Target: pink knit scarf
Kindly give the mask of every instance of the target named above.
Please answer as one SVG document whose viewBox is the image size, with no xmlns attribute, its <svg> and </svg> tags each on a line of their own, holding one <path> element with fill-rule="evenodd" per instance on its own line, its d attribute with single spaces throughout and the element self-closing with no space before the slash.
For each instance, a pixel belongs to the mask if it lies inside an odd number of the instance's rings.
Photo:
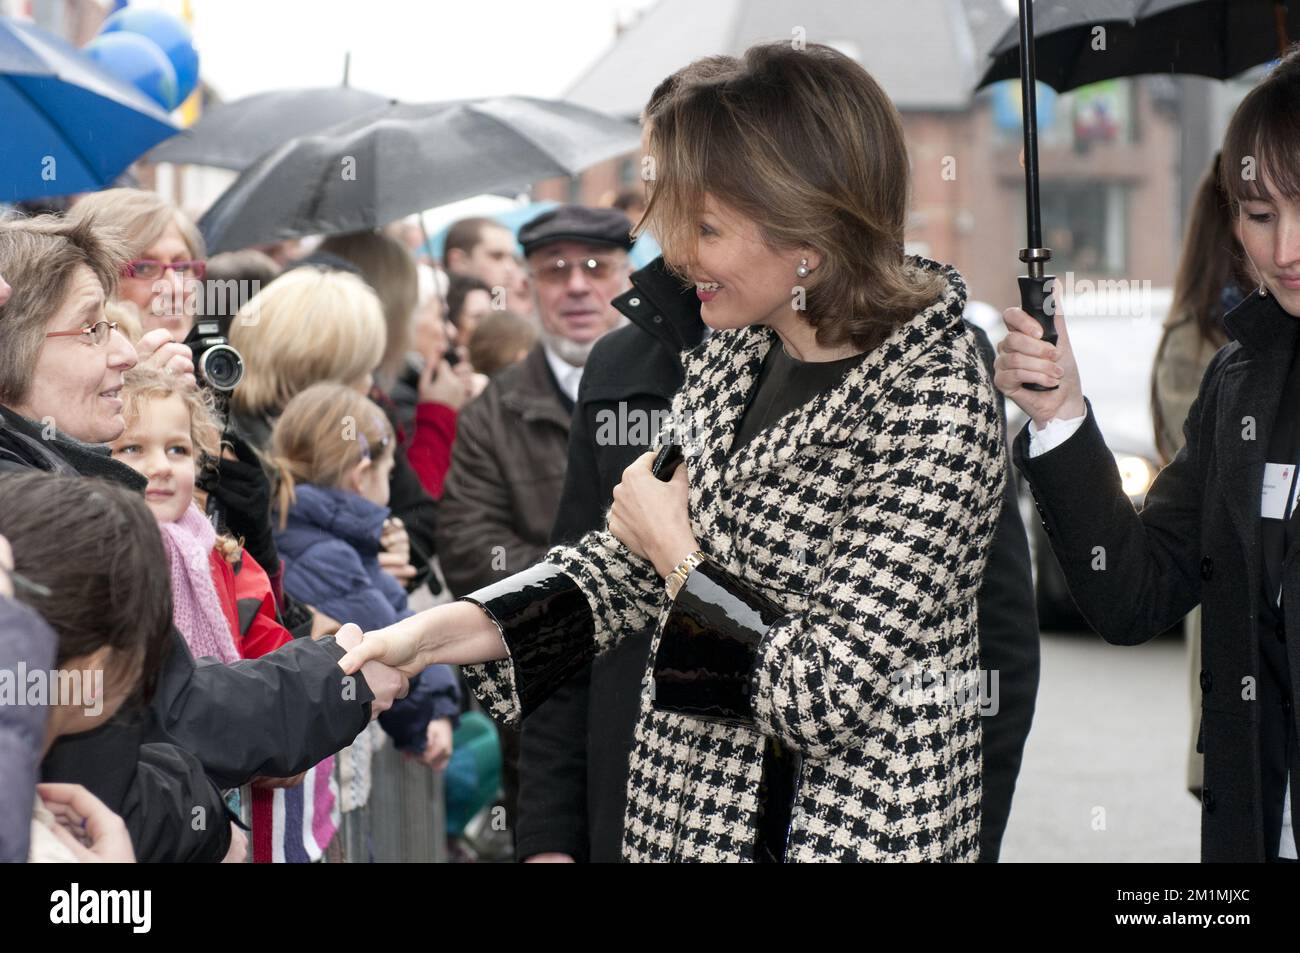
<svg viewBox="0 0 1300 953">
<path fill-rule="evenodd" d="M 225 664 L 240 659 L 227 617 L 223 611 L 212 577 L 212 569 L 209 559 L 216 537 L 215 530 L 199 509 L 192 503 L 178 521 L 160 524 L 164 544 L 169 560 L 174 622 L 195 657 L 216 657 Z"/>
</svg>

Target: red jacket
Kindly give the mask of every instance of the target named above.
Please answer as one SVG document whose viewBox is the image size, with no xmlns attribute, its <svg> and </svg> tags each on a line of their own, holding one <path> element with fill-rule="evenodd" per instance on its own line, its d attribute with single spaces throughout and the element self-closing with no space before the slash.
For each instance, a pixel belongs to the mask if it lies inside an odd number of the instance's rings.
<svg viewBox="0 0 1300 953">
<path fill-rule="evenodd" d="M 236 646 L 244 659 L 256 659 L 291 641 L 293 636 L 278 620 L 275 599 L 270 578 L 247 551 L 243 550 L 238 572 L 215 547 L 210 556 L 214 585 L 232 631 Z"/>
<path fill-rule="evenodd" d="M 333 816 L 335 797 L 331 782 L 333 761 L 331 756 L 307 771 L 301 782 L 291 789 L 254 787 L 251 792 L 252 835 L 249 842 L 254 863 L 303 862 L 320 857 L 338 827 Z M 278 620 L 272 581 L 258 563 L 243 549 L 237 572 L 215 547 L 210 556 L 214 584 L 235 638 L 236 646 L 244 659 L 259 658 L 292 640 L 292 635 Z M 314 819 L 309 830 L 303 826 L 305 804 L 322 814 Z"/>
<path fill-rule="evenodd" d="M 408 462 L 417 475 L 426 492 L 435 499 L 441 499 L 444 480 L 450 466 L 452 446 L 456 435 L 457 411 L 447 405 L 436 403 L 419 403 L 416 407 L 413 439 L 406 450 Z"/>
</svg>

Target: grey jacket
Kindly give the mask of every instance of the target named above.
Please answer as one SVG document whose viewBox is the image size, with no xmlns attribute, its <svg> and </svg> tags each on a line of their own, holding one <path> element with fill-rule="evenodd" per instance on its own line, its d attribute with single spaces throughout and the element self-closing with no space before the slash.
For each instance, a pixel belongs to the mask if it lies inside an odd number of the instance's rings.
<svg viewBox="0 0 1300 953">
<path fill-rule="evenodd" d="M 0 706 L 0 863 L 23 862 L 27 860 L 33 801 L 43 745 L 46 709 L 40 705 L 4 704 Z M 50 670 L 55 660 L 56 640 L 54 634 L 36 613 L 11 599 L 0 597 L 0 671 L 15 678 L 15 686 L 21 690 L 22 686 L 16 679 L 20 663 L 29 672 Z"/>
</svg>

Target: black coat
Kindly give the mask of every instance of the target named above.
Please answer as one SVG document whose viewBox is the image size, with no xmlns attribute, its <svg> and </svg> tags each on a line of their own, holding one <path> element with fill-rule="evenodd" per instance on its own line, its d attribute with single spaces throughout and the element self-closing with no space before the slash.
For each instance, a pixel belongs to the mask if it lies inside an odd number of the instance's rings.
<svg viewBox="0 0 1300 953">
<path fill-rule="evenodd" d="M 235 787 L 258 775 L 289 777 L 348 745 L 367 724 L 373 692 L 358 678 L 354 692 L 346 692 L 337 662 L 344 652 L 333 639 L 299 639 L 261 658 L 224 665 L 212 660 L 194 660 L 178 630 L 172 629 L 170 649 L 151 704 L 146 710 L 124 711 L 96 730 L 58 740 L 42 763 L 42 779 L 83 784 L 125 820 L 139 860 L 220 860 L 229 844 L 227 812 L 218 787 Z M 0 471 L 28 469 L 100 477 L 142 490 L 143 478 L 97 449 L 62 439 L 42 441 L 29 422 L 0 411 Z"/>
<path fill-rule="evenodd" d="M 570 680 L 523 722 L 516 845 L 519 858 L 554 851 L 597 863 L 621 860 L 628 766 L 652 631 L 623 636 L 616 646 Z M 607 440 L 608 427 L 653 420 L 653 414 L 666 412 L 684 377 L 681 352 L 700 343 L 704 330 L 694 289 L 684 292 L 658 259 L 632 276 L 633 289 L 614 302 L 632 323 L 601 338 L 587 360 L 571 430 L 566 483 L 551 543 L 572 542 L 591 530 L 601 529 L 621 472 L 648 448 L 659 427 L 646 423 L 642 443 L 630 425 L 618 440 Z M 1036 697 L 1039 659 L 1038 636 L 1027 543 L 1012 484 L 1010 480 L 979 596 L 979 631 L 982 669 L 999 671 L 999 712 L 982 719 L 984 760 L 980 859 L 996 861 Z M 985 357 L 991 365 L 992 349 L 977 331 Z"/>
<path fill-rule="evenodd" d="M 1081 612 L 1108 643 L 1141 644 L 1173 625 L 1199 602 L 1202 607 L 1200 750 L 1205 754 L 1202 811 L 1202 861 L 1210 862 L 1262 861 L 1266 857 L 1260 777 L 1260 706 L 1246 685 L 1258 685 L 1261 675 L 1260 639 L 1285 638 L 1292 697 L 1281 701 L 1293 732 L 1298 730 L 1295 687 L 1300 685 L 1300 620 L 1293 610 L 1283 630 L 1260 632 L 1262 594 L 1261 491 L 1265 459 L 1299 328 L 1274 300 L 1254 294 L 1224 319 L 1232 341 L 1212 359 L 1184 425 L 1186 445 L 1151 485 L 1139 514 L 1122 490 L 1116 465 L 1090 410 L 1079 431 L 1053 450 L 1030 460 L 1027 431 L 1016 439 L 1012 457 L 1031 482 L 1046 531 Z M 1285 554 L 1283 582 L 1284 604 L 1300 605 L 1300 567 L 1294 547 Z"/>
</svg>

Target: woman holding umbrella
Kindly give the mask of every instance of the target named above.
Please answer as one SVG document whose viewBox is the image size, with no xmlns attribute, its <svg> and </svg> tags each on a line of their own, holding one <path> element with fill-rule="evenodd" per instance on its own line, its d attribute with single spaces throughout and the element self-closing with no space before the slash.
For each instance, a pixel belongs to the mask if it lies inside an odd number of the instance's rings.
<svg viewBox="0 0 1300 953">
<path fill-rule="evenodd" d="M 1232 341 L 1212 359 L 1183 426 L 1185 444 L 1152 485 L 1141 513 L 1136 513 L 1121 489 L 1116 467 L 1085 399 L 1064 319 L 1056 314 L 1058 342 L 1042 341 L 1040 323 L 1016 307 L 1005 312 L 1009 333 L 999 347 L 996 384 L 1032 418 L 1014 444 L 1014 459 L 1030 481 L 1052 545 L 1083 613 L 1108 642 L 1141 644 L 1175 623 L 1198 603 L 1202 606 L 1200 750 L 1204 753 L 1202 857 L 1205 861 L 1295 861 L 1300 760 L 1297 754 L 1297 690 L 1300 686 L 1300 563 L 1293 558 L 1300 541 L 1296 474 L 1300 460 L 1300 218 L 1300 50 L 1293 50 L 1242 102 L 1229 125 L 1221 155 L 1221 179 L 1249 271 L 1259 287 L 1224 319 Z"/>
<path fill-rule="evenodd" d="M 682 444 L 685 458 L 670 480 L 657 479 L 648 453 L 626 470 L 604 531 L 550 551 L 545 562 L 474 594 L 368 635 L 343 667 L 380 657 L 415 671 L 434 661 L 477 665 L 466 673 L 493 714 L 510 721 L 526 715 L 597 652 L 659 620 L 631 762 L 623 856 L 633 860 L 975 860 L 978 846 L 981 759 L 978 708 L 975 597 L 998 512 L 1005 464 L 1001 418 L 974 339 L 963 327 L 964 282 L 952 268 L 902 253 L 909 166 L 898 113 L 878 85 L 854 61 L 825 46 L 755 45 L 717 75 L 685 83 L 656 115 L 648 141 L 655 173 L 646 218 L 672 267 L 699 296 L 711 339 L 686 355 L 686 377 L 661 444 Z"/>
</svg>

